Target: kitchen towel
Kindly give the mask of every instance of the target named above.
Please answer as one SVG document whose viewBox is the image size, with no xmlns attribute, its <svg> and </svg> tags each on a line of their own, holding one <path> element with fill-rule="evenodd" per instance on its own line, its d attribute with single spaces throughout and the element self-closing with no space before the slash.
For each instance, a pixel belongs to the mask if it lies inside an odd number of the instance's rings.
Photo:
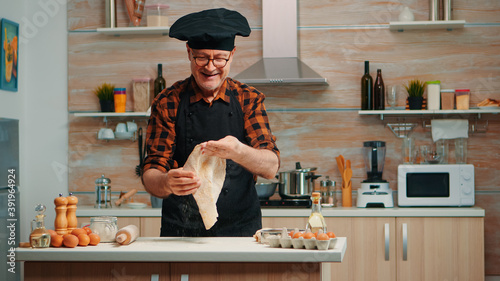
<svg viewBox="0 0 500 281">
<path fill-rule="evenodd" d="M 431 120 L 431 124 L 432 138 L 434 142 L 438 141 L 440 139 L 468 138 L 468 120 L 456 119 L 446 119 L 442 120 Z"/>
</svg>

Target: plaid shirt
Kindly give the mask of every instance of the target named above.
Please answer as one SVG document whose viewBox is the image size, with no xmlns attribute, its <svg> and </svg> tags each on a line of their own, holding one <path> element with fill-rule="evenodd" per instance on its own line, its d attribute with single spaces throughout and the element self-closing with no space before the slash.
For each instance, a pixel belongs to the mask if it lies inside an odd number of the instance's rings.
<svg viewBox="0 0 500 281">
<path fill-rule="evenodd" d="M 208 103 L 201 94 L 200 90 L 196 84 L 193 78 L 182 81 L 178 81 L 169 88 L 165 90 L 156 97 L 151 107 L 151 114 L 148 125 L 146 138 L 147 150 L 148 155 L 144 163 L 144 171 L 153 168 L 165 172 L 173 168 L 178 168 L 178 163 L 172 159 L 174 154 L 176 137 L 175 126 L 177 111 L 180 101 L 180 94 L 190 88 L 194 89 L 195 95 L 190 98 L 190 104 L 202 100 Z M 272 150 L 279 158 L 280 154 L 275 142 L 277 138 L 271 133 L 267 113 L 263 102 L 265 98 L 264 94 L 252 87 L 241 83 L 230 78 L 227 78 L 218 94 L 212 102 L 219 100 L 229 103 L 231 98 L 225 94 L 225 89 L 236 90 L 235 95 L 241 106 L 244 115 L 245 137 L 248 144 L 255 148 Z"/>
</svg>

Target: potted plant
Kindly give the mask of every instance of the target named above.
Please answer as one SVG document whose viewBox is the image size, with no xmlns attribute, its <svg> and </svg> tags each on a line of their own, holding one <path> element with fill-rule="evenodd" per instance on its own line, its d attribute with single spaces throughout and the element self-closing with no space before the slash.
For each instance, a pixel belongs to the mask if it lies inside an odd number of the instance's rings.
<svg viewBox="0 0 500 281">
<path fill-rule="evenodd" d="M 406 88 L 408 95 L 409 110 L 413 110 L 418 109 L 416 110 L 422 109 L 423 99 L 425 84 L 424 82 L 419 80 L 420 79 L 414 79 L 409 81 L 407 85 L 404 85 L 405 89 Z"/>
<path fill-rule="evenodd" d="M 105 83 L 102 84 L 94 89 L 94 93 L 98 98 L 100 103 L 101 111 L 104 112 L 114 112 L 114 90 L 115 86 L 111 84 Z"/>
</svg>

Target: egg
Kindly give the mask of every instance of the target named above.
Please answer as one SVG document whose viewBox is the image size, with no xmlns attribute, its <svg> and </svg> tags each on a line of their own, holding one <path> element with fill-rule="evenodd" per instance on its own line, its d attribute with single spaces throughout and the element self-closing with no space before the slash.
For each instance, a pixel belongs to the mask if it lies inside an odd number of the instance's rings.
<svg viewBox="0 0 500 281">
<path fill-rule="evenodd" d="M 56 235 L 51 235 L 51 246 L 54 247 L 58 247 L 62 246 L 63 242 L 63 237 L 62 235 L 54 234 Z"/>
<path fill-rule="evenodd" d="M 320 233 L 319 235 L 318 233 L 317 240 L 329 240 L 330 238 L 327 234 L 323 233 Z"/>
<path fill-rule="evenodd" d="M 301 232 L 298 232 L 294 233 L 294 234 L 292 238 L 296 239 L 304 236 L 305 235 Z"/>
<path fill-rule="evenodd" d="M 95 233 L 92 233 L 88 235 L 90 240 L 89 245 L 90 245 L 94 246 L 99 244 L 100 240 L 100 236 L 99 235 Z"/>
<path fill-rule="evenodd" d="M 64 246 L 68 247 L 69 248 L 73 248 L 77 246 L 79 242 L 79 240 L 77 236 L 71 234 L 67 234 L 63 236 L 63 242 Z"/>
<path fill-rule="evenodd" d="M 79 228 L 75 228 L 77 229 L 73 229 L 71 233 L 73 235 L 77 236 L 81 234 L 87 234 L 87 231 L 85 229 Z"/>
<path fill-rule="evenodd" d="M 86 234 L 79 234 L 78 237 L 79 241 L 78 245 L 81 246 L 85 246 L 89 245 L 90 241 L 90 237 Z"/>
<path fill-rule="evenodd" d="M 332 232 L 327 232 L 326 234 L 331 238 L 336 238 L 335 234 Z"/>
<path fill-rule="evenodd" d="M 305 233 L 303 237 L 305 238 L 303 239 L 311 239 L 315 237 L 314 233 L 310 232 L 306 232 L 308 233 Z"/>
<path fill-rule="evenodd" d="M 83 227 L 84 231 L 85 229 L 87 233 L 87 235 L 93 232 L 92 231 L 89 227 L 88 227 L 87 226 Z"/>
</svg>

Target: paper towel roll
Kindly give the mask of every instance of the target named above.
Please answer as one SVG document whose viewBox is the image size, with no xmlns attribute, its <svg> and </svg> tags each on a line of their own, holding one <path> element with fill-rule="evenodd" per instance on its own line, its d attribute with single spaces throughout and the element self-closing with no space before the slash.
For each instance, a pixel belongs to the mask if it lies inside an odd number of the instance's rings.
<svg viewBox="0 0 500 281">
<path fill-rule="evenodd" d="M 468 120 L 458 119 L 447 119 L 443 120 L 431 120 L 431 124 L 432 138 L 434 142 L 438 141 L 440 139 L 468 138 Z"/>
</svg>

